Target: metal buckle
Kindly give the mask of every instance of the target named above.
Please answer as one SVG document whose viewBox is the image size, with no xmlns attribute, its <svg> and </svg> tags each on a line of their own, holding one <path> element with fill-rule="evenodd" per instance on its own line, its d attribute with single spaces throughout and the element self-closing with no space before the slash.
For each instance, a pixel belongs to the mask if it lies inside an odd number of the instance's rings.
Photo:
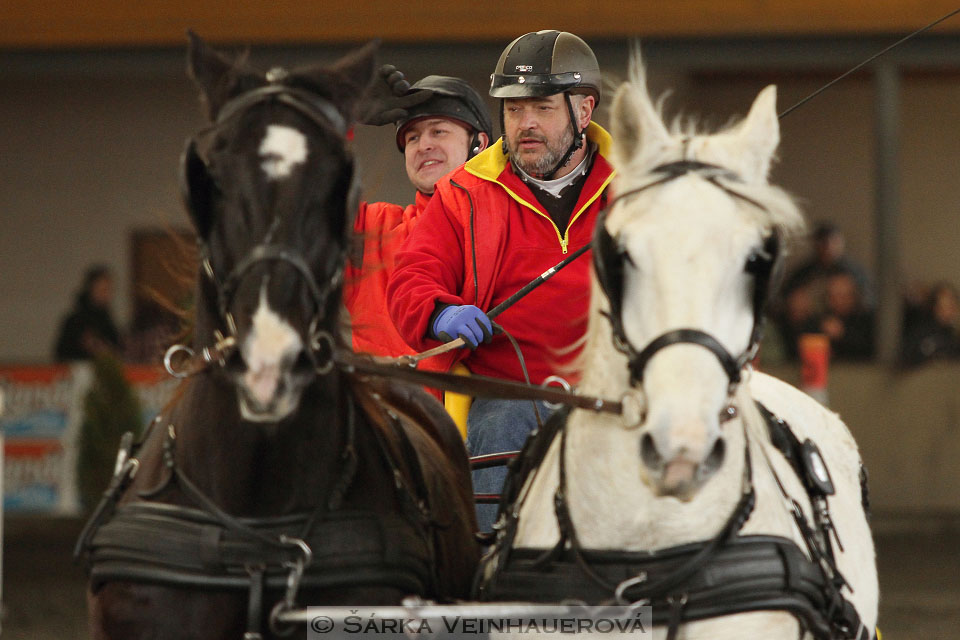
<svg viewBox="0 0 960 640">
<path fill-rule="evenodd" d="M 281 534 L 278 541 L 283 545 L 298 548 L 301 552 L 301 556 L 294 561 L 282 563 L 284 567 L 290 569 L 287 579 L 284 598 L 275 605 L 271 611 L 269 618 L 269 626 L 272 632 L 279 636 L 286 636 L 293 632 L 295 626 L 289 625 L 285 628 L 280 628 L 279 615 L 292 610 L 296 607 L 296 597 L 305 568 L 311 564 L 313 556 L 312 550 L 304 540 Z"/>
<path fill-rule="evenodd" d="M 552 375 L 545 377 L 540 386 L 544 388 L 550 387 L 551 383 L 556 383 L 568 393 L 572 393 L 572 386 L 562 377 L 555 375 Z M 552 410 L 556 410 L 562 407 L 563 403 L 553 403 L 548 401 L 544 401 L 545 406 L 546 406 Z"/>
</svg>

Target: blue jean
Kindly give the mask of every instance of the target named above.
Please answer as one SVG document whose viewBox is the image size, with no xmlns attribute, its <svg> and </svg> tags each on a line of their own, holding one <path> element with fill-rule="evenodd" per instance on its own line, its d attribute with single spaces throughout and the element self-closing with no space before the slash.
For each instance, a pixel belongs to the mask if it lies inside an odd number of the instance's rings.
<svg viewBox="0 0 960 640">
<path fill-rule="evenodd" d="M 510 400 L 477 398 L 472 402 L 467 421 L 467 449 L 471 456 L 520 450 L 530 433 L 537 427 L 537 423 L 532 400 Z M 473 488 L 476 493 L 500 493 L 507 474 L 505 465 L 472 471 Z M 477 504 L 476 511 L 480 531 L 490 531 L 496 517 L 497 505 Z M 538 400 L 536 404 L 544 423 L 554 411 Z"/>
</svg>

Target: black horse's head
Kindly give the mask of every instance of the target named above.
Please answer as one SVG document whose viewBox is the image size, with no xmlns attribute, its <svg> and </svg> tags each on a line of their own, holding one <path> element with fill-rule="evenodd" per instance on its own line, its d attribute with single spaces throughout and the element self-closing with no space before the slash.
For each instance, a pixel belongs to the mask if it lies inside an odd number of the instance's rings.
<svg viewBox="0 0 960 640">
<path fill-rule="evenodd" d="M 190 33 L 189 73 L 198 85 L 212 124 L 188 141 L 182 161 L 182 190 L 200 241 L 202 261 L 196 328 L 198 347 L 225 341 L 234 345 L 224 368 L 236 387 L 243 418 L 259 422 L 277 422 L 295 412 L 303 390 L 330 362 L 340 300 L 342 271 L 349 240 L 357 187 L 353 158 L 344 142 L 356 105 L 374 74 L 374 43 L 353 52 L 331 66 L 257 72 L 240 60 L 230 60 Z"/>
</svg>

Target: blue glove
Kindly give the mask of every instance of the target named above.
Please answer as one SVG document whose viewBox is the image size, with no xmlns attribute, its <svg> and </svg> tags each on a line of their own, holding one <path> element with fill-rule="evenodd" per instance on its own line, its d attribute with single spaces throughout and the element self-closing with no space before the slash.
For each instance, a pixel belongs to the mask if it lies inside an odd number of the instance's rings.
<svg viewBox="0 0 960 640">
<path fill-rule="evenodd" d="M 445 308 L 436 316 L 432 328 L 433 335 L 444 342 L 448 342 L 460 337 L 472 349 L 476 349 L 480 342 L 489 343 L 493 333 L 491 321 L 483 311 L 474 305 L 452 305 Z"/>
</svg>

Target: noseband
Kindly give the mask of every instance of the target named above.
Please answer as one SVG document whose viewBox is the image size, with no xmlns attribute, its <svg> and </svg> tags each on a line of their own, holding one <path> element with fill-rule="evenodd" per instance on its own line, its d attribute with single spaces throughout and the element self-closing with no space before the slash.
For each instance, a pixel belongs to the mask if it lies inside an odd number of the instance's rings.
<svg viewBox="0 0 960 640">
<path fill-rule="evenodd" d="M 327 301 L 330 295 L 342 285 L 346 247 L 332 257 L 336 268 L 330 278 L 321 286 L 301 253 L 295 249 L 272 241 L 272 236 L 281 219 L 275 217 L 263 241 L 253 247 L 234 267 L 225 278 L 219 277 L 213 267 L 208 244 L 199 236 L 198 242 L 203 273 L 216 292 L 217 310 L 226 333 L 216 332 L 217 344 L 212 355 L 207 355 L 210 349 L 204 349 L 204 360 L 224 362 L 224 353 L 236 345 L 237 324 L 229 308 L 244 276 L 255 266 L 264 262 L 282 262 L 293 268 L 307 287 L 313 306 L 309 340 L 311 357 L 316 358 L 324 343 L 332 348 L 332 336 L 318 329 L 319 322 L 324 318 Z M 266 74 L 268 84 L 233 98 L 221 108 L 215 122 L 188 140 L 181 161 L 181 195 L 187 207 L 196 218 L 198 207 L 211 204 L 198 187 L 209 187 L 213 181 L 207 164 L 196 151 L 197 138 L 220 130 L 235 118 L 256 106 L 270 101 L 293 109 L 324 130 L 331 131 L 341 138 L 347 134 L 347 122 L 332 102 L 308 91 L 283 84 L 287 74 L 283 69 L 274 69 Z M 356 208 L 359 185 L 357 173 L 352 171 L 346 206 L 348 218 Z M 327 362 L 317 367 L 323 370 Z"/>
<path fill-rule="evenodd" d="M 755 357 L 762 334 L 766 302 L 770 294 L 772 275 L 779 264 L 779 236 L 775 230 L 766 238 L 763 249 L 751 255 L 745 269 L 755 277 L 753 303 L 754 318 L 749 344 L 742 354 L 734 356 L 711 334 L 696 328 L 682 328 L 664 332 L 638 352 L 626 337 L 622 318 L 623 262 L 629 258 L 605 228 L 606 215 L 620 201 L 690 173 L 695 173 L 730 195 L 766 211 L 762 204 L 722 183 L 720 179 L 742 183 L 737 175 L 719 166 L 695 161 L 683 160 L 659 166 L 651 172 L 662 176 L 643 186 L 622 193 L 611 199 L 606 209 L 598 217 L 593 238 L 593 259 L 598 281 L 610 305 L 609 319 L 611 323 L 614 347 L 628 358 L 632 387 L 642 383 L 645 369 L 650 359 L 659 351 L 674 344 L 695 344 L 705 348 L 717 358 L 729 379 L 729 393 L 731 397 L 741 379 L 741 370 Z"/>
</svg>

